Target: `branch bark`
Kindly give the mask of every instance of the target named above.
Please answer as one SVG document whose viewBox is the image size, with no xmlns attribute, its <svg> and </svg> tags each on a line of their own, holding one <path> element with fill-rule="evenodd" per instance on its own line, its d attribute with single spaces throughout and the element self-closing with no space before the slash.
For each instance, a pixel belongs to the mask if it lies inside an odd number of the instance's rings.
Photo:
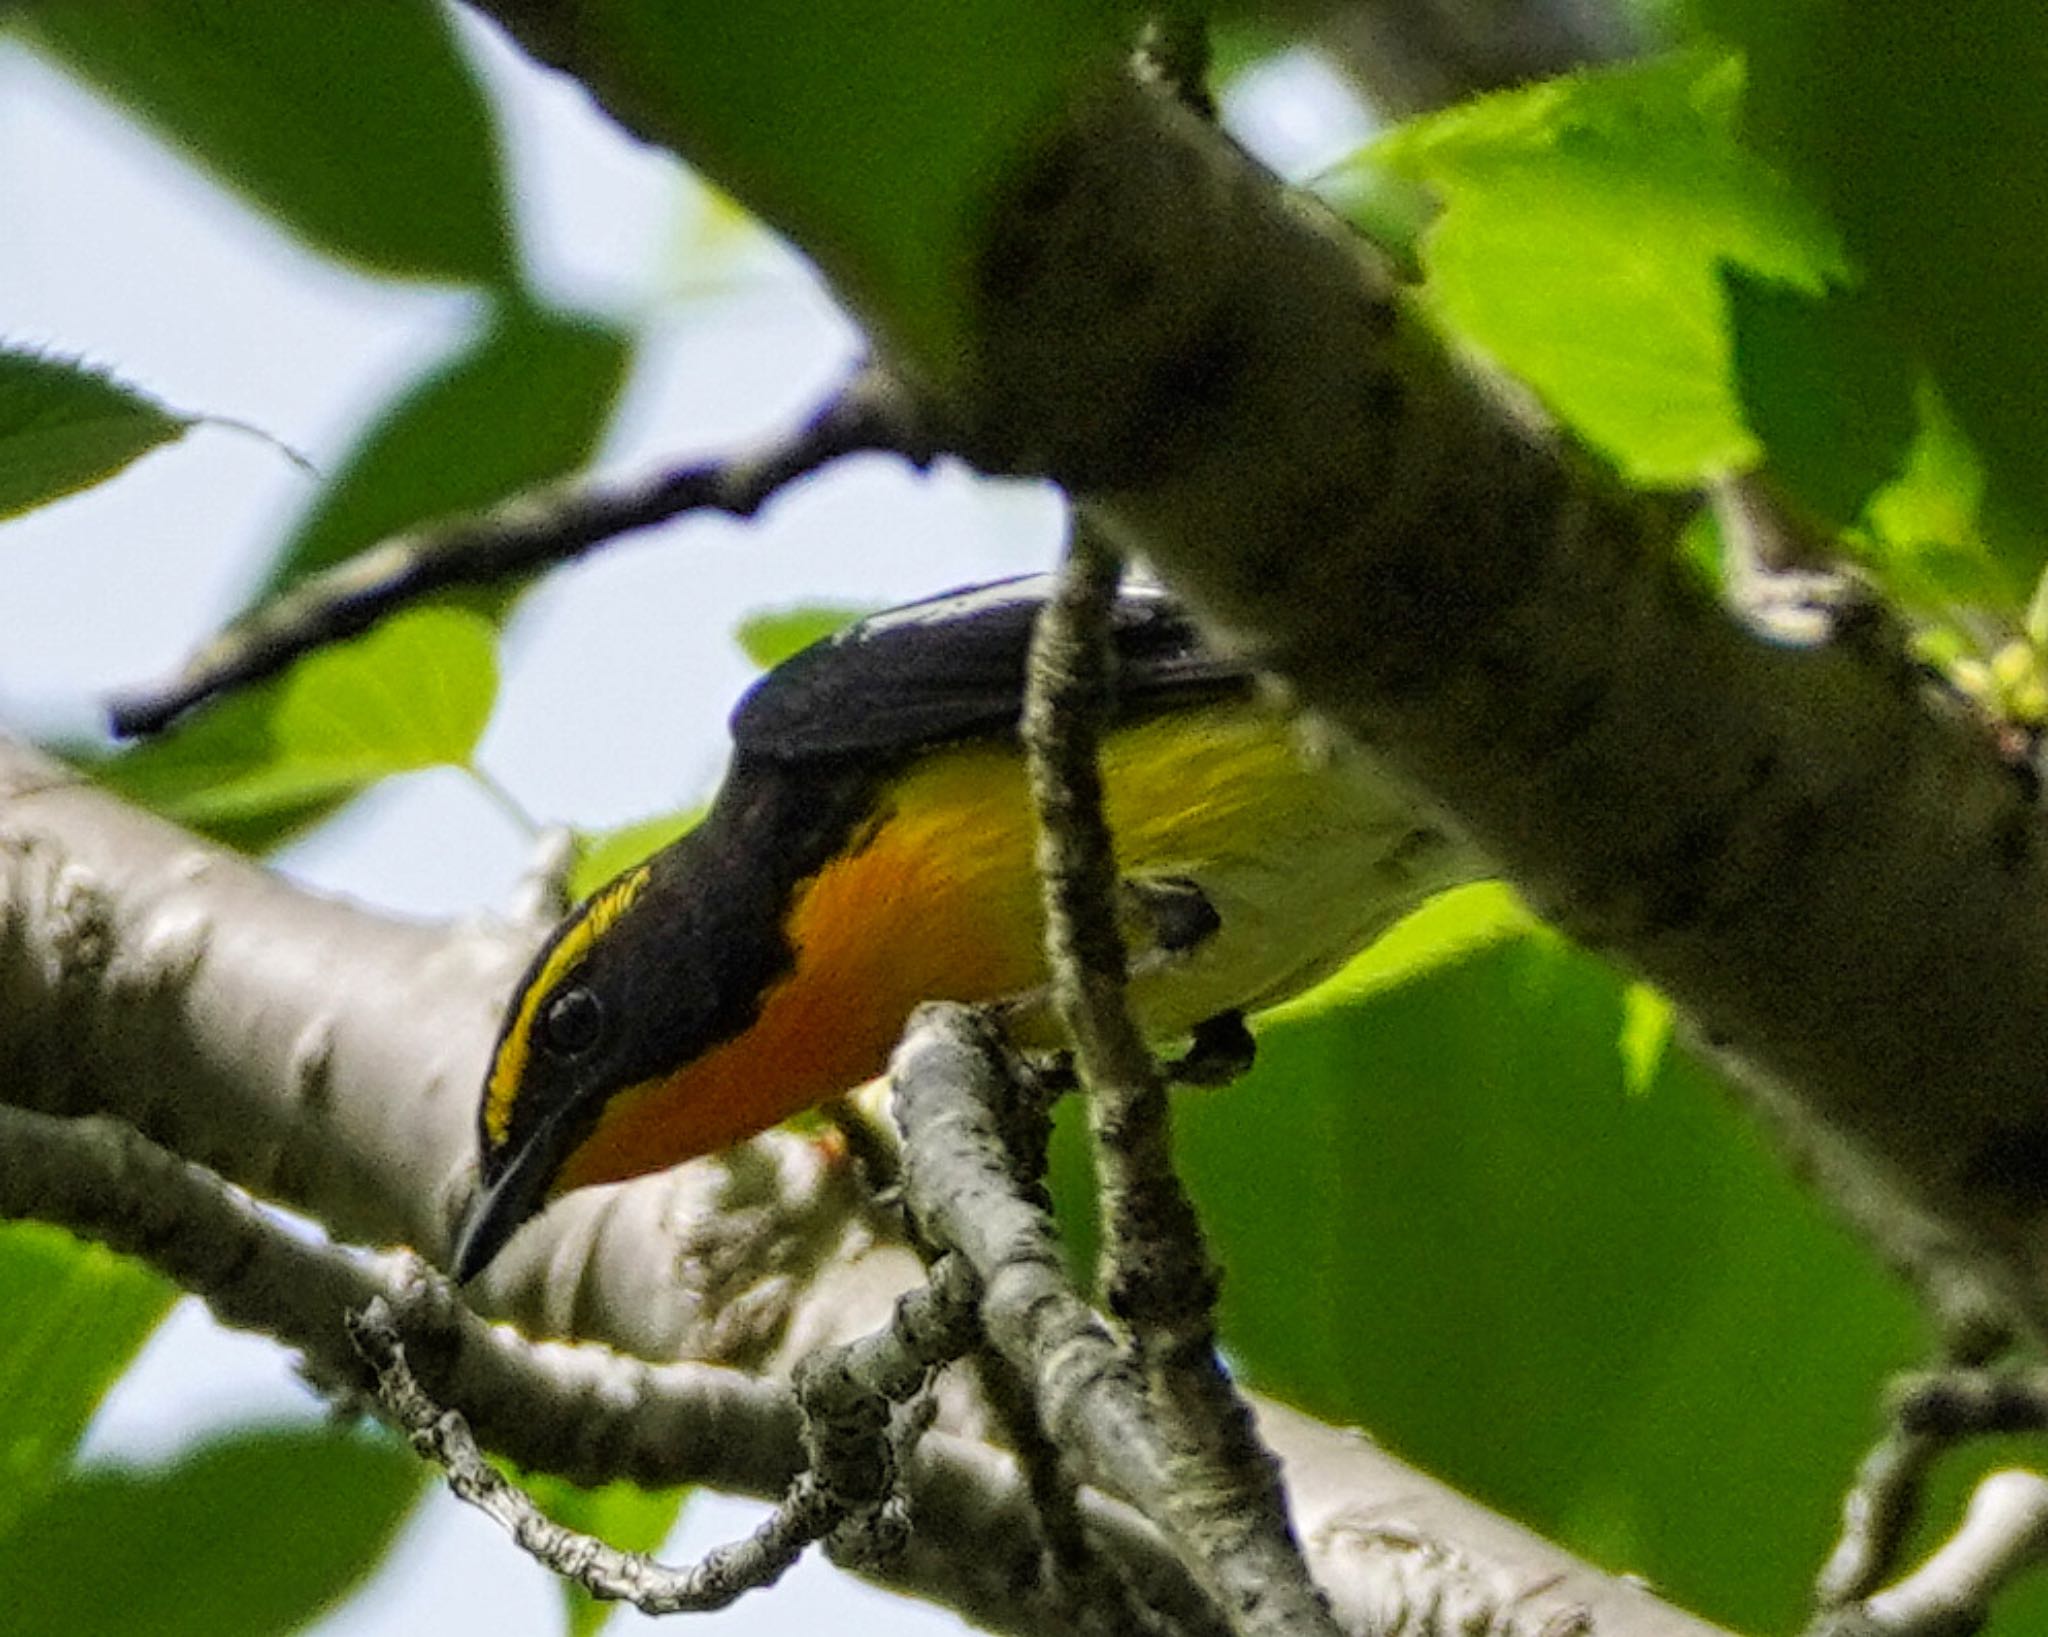
<svg viewBox="0 0 2048 1637">
<path fill-rule="evenodd" d="M 444 1259 L 473 1161 L 473 1102 L 501 1004 L 533 936 L 515 927 L 407 925 L 311 894 L 123 804 L 37 753 L 0 736 L 0 1113 L 0 1172 L 0 1214 L 42 1216 L 153 1258 L 216 1302 L 227 1321 L 277 1336 L 338 1375 L 340 1304 L 407 1287 L 402 1264 L 369 1263 L 306 1243 L 154 1143 L 368 1244 L 414 1243 L 430 1260 Z M 486 1443 L 527 1465 L 590 1483 L 618 1475 L 655 1485 L 695 1477 L 766 1497 L 782 1493 L 800 1461 L 796 1412 L 781 1383 L 806 1352 L 878 1329 L 896 1296 L 922 1275 L 915 1257 L 861 1229 L 848 1174 L 819 1144 L 773 1134 L 725 1159 L 562 1200 L 507 1249 L 477 1301 L 535 1336 L 585 1336 L 650 1360 L 742 1366 L 766 1382 L 692 1364 L 646 1365 L 591 1350 L 535 1345 L 475 1322 L 444 1293 L 424 1299 L 438 1345 L 415 1358 L 431 1391 L 469 1411 Z M 1590 1609 L 1606 1637 L 1711 1637 L 1714 1629 L 1563 1553 L 1348 1434 L 1262 1404 L 1260 1429 L 1286 1465 L 1296 1529 L 1345 1629 L 1370 1630 L 1407 1597 L 1420 1541 L 1455 1543 L 1458 1582 L 1505 1603 L 1522 1592 L 1530 1631 L 1557 1609 Z M 954 1397 L 910 1464 L 905 1485 L 921 1529 L 889 1583 L 948 1603 L 997 1630 L 1041 1630 L 1043 1611 L 1019 1592 L 1037 1552 L 1028 1478 L 987 1442 L 973 1407 Z M 1089 1491 L 1082 1501 L 1088 1526 L 1155 1606 L 1187 1606 L 1186 1580 L 1151 1528 L 1120 1503 Z"/>
</svg>

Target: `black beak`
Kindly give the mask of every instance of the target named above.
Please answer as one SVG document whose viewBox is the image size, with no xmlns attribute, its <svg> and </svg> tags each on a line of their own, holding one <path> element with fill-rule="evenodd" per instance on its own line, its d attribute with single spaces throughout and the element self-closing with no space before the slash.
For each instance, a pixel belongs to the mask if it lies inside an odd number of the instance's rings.
<svg viewBox="0 0 2048 1637">
<path fill-rule="evenodd" d="M 467 1211 L 456 1245 L 453 1272 L 459 1282 L 467 1283 L 483 1272 L 520 1226 L 545 1206 L 549 1186 L 559 1164 L 561 1122 L 553 1119 L 536 1132 L 514 1153 L 500 1175 L 482 1187 Z"/>
</svg>

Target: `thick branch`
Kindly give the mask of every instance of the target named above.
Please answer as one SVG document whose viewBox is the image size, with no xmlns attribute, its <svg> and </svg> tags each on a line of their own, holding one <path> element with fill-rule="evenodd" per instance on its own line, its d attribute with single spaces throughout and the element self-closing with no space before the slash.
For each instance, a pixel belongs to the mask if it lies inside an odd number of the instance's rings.
<svg viewBox="0 0 2048 1637">
<path fill-rule="evenodd" d="M 109 1114 L 242 1185 L 369 1243 L 409 1242 L 441 1258 L 473 1165 L 473 1104 L 503 998 L 526 955 L 528 933 L 402 924 L 295 889 L 249 863 L 130 808 L 40 755 L 0 736 L 0 1105 L 58 1116 L 38 1128 L 62 1146 L 38 1182 L 22 1126 L 0 1134 L 0 1211 L 57 1220 L 154 1256 L 178 1166 L 138 1166 L 115 1125 L 76 1127 L 71 1117 Z M 847 1179 L 814 1144 L 778 1135 L 654 1180 L 568 1197 L 510 1246 L 477 1298 L 537 1334 L 599 1338 L 646 1358 L 732 1360 L 781 1376 L 815 1346 L 869 1332 L 921 1270 L 907 1250 L 873 1245 L 848 1224 Z M 755 1435 L 721 1434 L 692 1457 L 656 1454 L 698 1448 L 686 1425 L 667 1430 L 651 1379 L 679 1383 L 669 1415 L 696 1416 L 687 1366 L 648 1368 L 585 1348 L 531 1347 L 506 1330 L 478 1327 L 444 1365 L 414 1351 L 434 1394 L 471 1410 L 489 1448 L 580 1481 L 675 1482 L 692 1458 L 702 1479 L 763 1496 L 779 1493 L 798 1461 L 795 1415 L 784 1397 L 764 1408 L 726 1371 L 702 1379 L 727 1407 L 700 1424 L 715 1432 L 728 1414 L 765 1416 Z M 1282 1458 L 1310 1563 L 1348 1629 L 1367 1630 L 1388 1611 L 1388 1518 L 1493 1564 L 1514 1584 L 1595 1611 L 1603 1637 L 1708 1637 L 1712 1629 L 1573 1559 L 1349 1435 L 1263 1405 L 1260 1430 Z M 908 1483 L 924 1525 L 897 1582 L 1005 1629 L 1038 1555 L 1027 1480 L 978 1438 L 931 1434 L 910 1463 Z M 281 1261 L 228 1305 L 230 1318 L 323 1356 L 341 1309 L 300 1309 L 296 1297 L 327 1288 L 356 1300 L 350 1256 L 326 1264 Z M 1157 1544 L 1117 1549 L 1122 1569 L 1153 1605 L 1189 1607 L 1185 1579 Z M 183 1246 L 174 1273 L 208 1289 L 201 1270 L 246 1256 L 237 1228 Z M 1131 1513 L 1089 1495 L 1083 1505 L 1091 1538 L 1147 1532 Z M 232 1196 L 201 1179 L 192 1210 Z"/>
<path fill-rule="evenodd" d="M 1036 244 L 1038 276 L 987 282 L 984 425 L 1017 457 L 1095 495 L 1095 515 L 1165 572 L 1249 655 L 1439 799 L 1549 916 L 1681 999 L 1708 1038 L 1894 1168 L 1923 1202 L 1997 1254 L 2007 1281 L 2042 1319 L 2048 1116 L 2048 853 L 2031 800 L 1974 726 L 1929 704 L 1880 620 L 1852 625 L 1825 647 L 1772 646 L 1714 607 L 1678 560 L 1673 509 L 1629 502 L 1457 369 L 1346 235 L 1276 192 L 1173 105 L 1121 87 L 1106 92 L 1046 154 L 990 249 L 992 267 Z M 1116 381 L 1097 377 L 1101 333 L 1121 336 Z"/>
<path fill-rule="evenodd" d="M 906 1135 L 906 1198 L 932 1238 L 957 1248 L 983 1277 L 982 1322 L 989 1339 L 1034 1385 L 1050 1433 L 1094 1482 L 1121 1495 L 1164 1526 L 1190 1567 L 1209 1572 L 1236 1629 L 1315 1630 L 1280 1605 L 1268 1611 L 1232 1600 L 1259 1592 L 1220 1573 L 1199 1531 L 1188 1531 L 1182 1505 L 1169 1491 L 1183 1480 L 1176 1457 L 1149 1414 L 1144 1388 L 1093 1311 L 1074 1295 L 1046 1211 L 1021 1193 L 1010 1172 L 1001 1112 L 1008 1100 L 1000 1044 L 972 1014 L 957 1006 L 929 1006 L 918 1012 L 891 1066 L 896 1108 Z M 1581 1615 L 1606 1633 L 1702 1629 L 1653 1601 L 1623 1608 L 1609 1596 L 1618 1583 L 1580 1606 L 1581 1578 L 1527 1572 L 1527 1553 L 1501 1533 L 1467 1557 L 1465 1522 L 1403 1499 L 1385 1510 L 1344 1506 L 1324 1515 L 1314 1500 L 1296 1492 L 1292 1517 L 1342 1626 L 1355 1631 L 1400 1630 L 1430 1607 L 1459 1609 L 1466 1629 L 1498 1631 L 1505 1637 L 1581 1629 Z M 1329 1579 L 1332 1549 L 1353 1553 L 1358 1578 Z M 1286 1454 L 1284 1414 L 1265 1418 L 1260 1430 Z M 1422 1542 L 1459 1541 L 1430 1564 L 1417 1564 Z"/>
<path fill-rule="evenodd" d="M 1404 308 L 1386 271 L 1335 222 L 1292 198 L 1171 98 L 1109 74 L 1034 150 L 987 213 L 965 357 L 908 359 L 909 375 L 948 382 L 948 416 L 982 464 L 1061 480 L 1122 543 L 1154 564 L 1230 642 L 1441 803 L 1547 916 L 1679 1000 L 1706 1038 L 1875 1159 L 1912 1196 L 1990 1258 L 2038 1332 L 2048 1321 L 2048 867 L 2037 811 L 1978 728 L 1930 704 L 1879 621 L 1811 649 L 1771 645 L 1715 606 L 1679 561 L 1677 508 L 1631 501 L 1469 373 Z M 557 3 L 505 0 L 488 6 L 651 139 L 687 148 L 690 111 L 663 105 L 660 74 Z M 876 334 L 910 335 L 903 313 L 857 313 Z"/>
</svg>

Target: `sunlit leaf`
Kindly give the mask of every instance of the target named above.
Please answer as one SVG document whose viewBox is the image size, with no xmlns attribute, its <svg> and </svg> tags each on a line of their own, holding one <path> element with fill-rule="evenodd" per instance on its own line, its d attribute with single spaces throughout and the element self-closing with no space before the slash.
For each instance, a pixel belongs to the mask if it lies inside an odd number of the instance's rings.
<svg viewBox="0 0 2048 1637">
<path fill-rule="evenodd" d="M 386 776 L 435 766 L 467 764 L 488 719 L 496 690 L 495 629 L 486 618 L 459 609 L 429 607 L 401 615 L 354 641 L 308 656 L 282 677 L 209 708 L 170 733 L 100 765 L 97 775 L 124 795 L 208 833 L 283 815 L 354 793 Z"/>
<path fill-rule="evenodd" d="M 1442 195 L 1445 209 L 1422 239 L 1428 298 L 1446 323 L 1540 393 L 1553 410 L 1639 482 L 1670 485 L 1753 463 L 1759 452 L 1736 403 L 1720 263 L 1812 292 L 1848 276 L 1848 266 L 1824 219 L 1735 141 L 1734 124 L 1742 78 L 1732 59 L 1682 57 L 1583 75 L 1486 98 L 1405 124 L 1367 150 L 1356 164 L 1429 184 Z M 1375 197 L 1364 180 L 1339 173 L 1337 187 Z"/>
<path fill-rule="evenodd" d="M 743 620 L 734 635 L 746 656 L 758 667 L 767 671 L 806 647 L 833 634 L 871 612 L 874 608 L 832 604 L 807 604 L 801 606 L 757 613 Z"/>
<path fill-rule="evenodd" d="M 1671 1045 L 1675 1018 L 1672 1004 L 1662 993 L 1645 983 L 1630 983 L 1623 992 L 1623 1019 L 1618 1043 L 1624 1089 L 1631 1095 L 1642 1095 L 1656 1083 Z"/>
<path fill-rule="evenodd" d="M 0 519 L 14 516 L 108 479 L 151 450 L 182 436 L 193 422 L 99 370 L 37 352 L 0 345 Z"/>
<path fill-rule="evenodd" d="M 1262 1016 L 1265 1023 L 1279 1024 L 1335 1007 L 1352 1005 L 1418 978 L 1440 966 L 1466 959 L 1501 941 L 1530 934 L 1540 925 L 1511 889 L 1499 882 L 1480 882 L 1440 894 L 1402 920 L 1322 985 Z"/>
</svg>

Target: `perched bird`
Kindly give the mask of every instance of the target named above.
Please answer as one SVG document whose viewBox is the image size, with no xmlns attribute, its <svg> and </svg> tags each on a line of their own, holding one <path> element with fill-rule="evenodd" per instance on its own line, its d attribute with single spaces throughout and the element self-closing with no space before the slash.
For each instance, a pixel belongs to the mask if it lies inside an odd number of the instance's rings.
<svg viewBox="0 0 2048 1637">
<path fill-rule="evenodd" d="M 654 1171 L 735 1142 L 880 1074 L 912 1008 L 928 998 L 1003 1004 L 1011 1036 L 1027 1047 L 1054 1044 L 1025 768 L 1017 734 L 1032 623 L 1053 582 L 1040 576 L 955 592 L 870 617 L 794 656 L 755 684 L 732 716 L 733 755 L 717 798 L 697 828 L 593 894 L 552 933 L 512 996 L 481 1097 L 482 1184 L 456 1253 L 460 1278 L 480 1273 L 518 1225 L 563 1191 Z M 1133 583 L 1113 606 L 1114 686 L 1101 751 L 1105 809 L 1118 854 L 1135 1015 L 1161 1041 L 1230 1025 L 1317 982 L 1430 893 L 1475 874 L 1470 856 L 1362 757 L 1317 743 L 1258 693 L 1246 668 L 1210 647 L 1164 589 Z"/>
</svg>

